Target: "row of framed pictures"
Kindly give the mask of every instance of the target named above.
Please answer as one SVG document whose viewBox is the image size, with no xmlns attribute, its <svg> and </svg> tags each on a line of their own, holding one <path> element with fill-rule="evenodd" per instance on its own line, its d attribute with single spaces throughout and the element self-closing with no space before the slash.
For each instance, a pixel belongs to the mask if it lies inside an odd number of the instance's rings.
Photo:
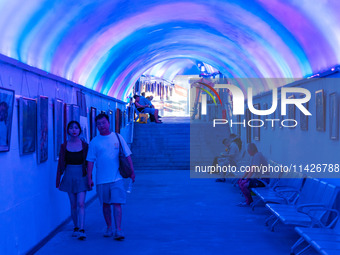
<svg viewBox="0 0 340 255">
<path fill-rule="evenodd" d="M 59 157 L 59 152 L 61 144 L 68 138 L 66 134 L 67 123 L 70 121 L 75 120 L 79 122 L 81 126 L 82 130 L 81 139 L 88 143 L 97 135 L 97 131 L 95 119 L 99 113 L 104 113 L 109 116 L 110 128 L 110 132 L 116 132 L 120 133 L 121 129 L 126 127 L 129 122 L 132 122 L 130 116 L 127 116 L 127 112 L 131 112 L 130 107 L 127 107 L 127 110 L 123 111 L 116 109 L 116 111 L 109 109 L 105 111 L 103 110 L 99 110 L 94 107 L 90 107 L 89 111 L 89 121 L 87 117 L 81 116 L 81 107 L 77 105 L 71 105 L 63 103 L 61 99 L 54 99 L 54 134 L 55 156 L 56 161 Z M 59 110 L 63 108 L 63 104 L 65 105 L 65 111 L 66 117 L 61 116 L 63 111 Z M 87 109 L 84 111 L 87 112 Z M 60 138 L 64 138 L 63 140 Z"/>
<path fill-rule="evenodd" d="M 337 92 L 329 93 L 329 122 L 330 140 L 339 140 L 339 97 Z M 265 121 L 265 119 L 279 119 L 279 123 L 280 122 L 285 119 L 292 119 L 296 120 L 296 106 L 291 104 L 287 105 L 287 117 L 280 115 L 276 116 L 276 112 L 281 114 L 281 99 L 278 100 L 277 110 L 269 116 L 260 116 L 252 114 L 247 108 L 245 118 L 247 123 L 251 119 L 261 119 L 265 122 L 263 128 L 266 129 L 270 128 L 274 130 L 276 126 L 275 124 L 273 125 L 269 122 Z M 323 89 L 322 89 L 315 92 L 315 107 L 316 127 L 316 131 L 325 132 L 326 130 L 326 97 L 325 93 Z M 256 141 L 260 141 L 260 133 L 261 127 L 249 127 L 247 124 L 246 132 L 247 142 L 251 142 L 251 137 Z M 301 111 L 300 110 L 299 123 L 300 129 L 303 131 L 308 131 L 308 119 L 310 118 Z M 254 104 L 254 108 L 260 110 L 262 109 L 265 110 L 269 109 L 267 103 L 262 104 L 256 103 L 258 104 Z M 241 124 L 238 127 L 237 133 L 241 136 Z M 309 106 L 308 102 L 302 105 L 309 111 Z M 296 98 L 296 95 L 292 95 L 287 99 L 292 99 Z M 239 115 L 237 121 L 240 122 L 242 117 Z M 282 128 L 282 125 L 279 125 L 279 128 Z"/>
<path fill-rule="evenodd" d="M 70 121 L 74 120 L 79 122 L 83 130 L 81 138 L 87 142 L 96 136 L 95 118 L 98 113 L 103 112 L 109 115 L 111 126 L 111 131 L 120 132 L 120 129 L 126 126 L 128 122 L 131 122 L 132 116 L 132 112 L 130 107 L 124 111 L 117 109 L 116 115 L 113 110 L 99 111 L 93 107 L 90 108 L 89 126 L 88 122 L 85 95 L 81 93 L 77 93 L 77 105 L 64 103 L 62 99 L 53 99 L 53 131 L 54 153 L 54 159 L 58 160 L 59 156 L 60 146 L 68 137 L 66 130 L 67 125 Z M 20 155 L 30 154 L 36 151 L 38 163 L 42 163 L 48 160 L 48 144 L 49 126 L 48 122 L 49 116 L 49 98 L 44 96 L 38 96 L 37 99 L 26 98 L 22 97 L 18 98 L 18 122 L 19 144 Z M 12 90 L 0 88 L 0 152 L 5 152 L 10 150 L 10 146 L 15 92 Z"/>
</svg>

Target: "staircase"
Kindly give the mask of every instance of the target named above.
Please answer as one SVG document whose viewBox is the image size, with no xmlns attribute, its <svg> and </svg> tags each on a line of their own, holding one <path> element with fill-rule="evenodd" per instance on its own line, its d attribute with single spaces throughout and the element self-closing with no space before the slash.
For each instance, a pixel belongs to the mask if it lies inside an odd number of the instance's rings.
<svg viewBox="0 0 340 255">
<path fill-rule="evenodd" d="M 189 118 L 179 117 L 162 117 L 163 124 L 150 123 L 144 124 L 135 123 L 134 128 L 134 140 L 131 147 L 133 164 L 136 170 L 189 170 L 190 166 L 190 123 Z"/>
</svg>

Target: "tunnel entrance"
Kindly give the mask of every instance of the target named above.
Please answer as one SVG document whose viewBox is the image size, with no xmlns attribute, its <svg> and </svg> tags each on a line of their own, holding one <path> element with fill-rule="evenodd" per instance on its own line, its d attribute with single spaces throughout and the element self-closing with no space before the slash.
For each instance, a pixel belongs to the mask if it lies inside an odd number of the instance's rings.
<svg viewBox="0 0 340 255">
<path fill-rule="evenodd" d="M 209 65 L 200 61 L 186 60 L 178 59 L 160 63 L 144 72 L 139 78 L 133 89 L 133 95 L 140 95 L 148 99 L 155 108 L 159 110 L 159 114 L 165 117 L 189 117 L 192 119 L 201 119 L 201 109 L 197 108 L 202 104 L 202 94 L 207 96 L 207 92 L 203 90 L 197 94 L 195 89 L 191 89 L 196 85 L 202 86 L 196 82 L 203 82 L 213 84 L 218 84 L 222 81 L 224 81 L 223 76 L 220 71 Z M 214 103 L 215 98 L 209 98 L 208 101 L 209 106 Z M 216 117 L 215 114 L 209 118 Z M 223 91 L 221 91 L 221 95 L 223 96 Z"/>
</svg>

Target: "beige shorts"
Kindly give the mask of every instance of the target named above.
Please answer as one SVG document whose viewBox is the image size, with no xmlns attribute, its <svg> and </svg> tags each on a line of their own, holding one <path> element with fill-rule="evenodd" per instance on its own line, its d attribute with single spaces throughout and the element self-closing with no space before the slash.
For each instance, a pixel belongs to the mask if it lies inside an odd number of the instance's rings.
<svg viewBox="0 0 340 255">
<path fill-rule="evenodd" d="M 122 179 L 115 182 L 101 184 L 97 184 L 96 186 L 96 190 L 101 204 L 105 203 L 108 204 L 125 204 L 126 202 L 126 191 L 124 186 L 124 182 Z"/>
</svg>

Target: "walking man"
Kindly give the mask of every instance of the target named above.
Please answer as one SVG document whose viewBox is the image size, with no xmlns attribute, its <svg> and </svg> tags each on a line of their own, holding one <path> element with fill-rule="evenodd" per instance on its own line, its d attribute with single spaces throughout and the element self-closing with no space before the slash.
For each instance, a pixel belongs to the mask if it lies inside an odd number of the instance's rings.
<svg viewBox="0 0 340 255">
<path fill-rule="evenodd" d="M 111 206 L 113 206 L 113 210 L 115 225 L 115 240 L 121 240 L 125 238 L 121 229 L 122 211 L 121 205 L 126 203 L 126 193 L 122 176 L 120 175 L 119 168 L 119 151 L 120 142 L 124 153 L 127 158 L 132 169 L 133 169 L 132 161 L 130 156 L 131 152 L 123 137 L 119 134 L 110 132 L 109 116 L 104 113 L 100 113 L 95 119 L 98 130 L 100 134 L 94 138 L 90 143 L 87 157 L 88 165 L 88 180 L 90 188 L 94 185 L 92 179 L 92 174 L 94 163 L 96 161 L 96 187 L 98 196 L 103 208 L 103 213 L 107 228 L 104 236 L 109 237 L 113 236 L 112 221 L 112 215 Z M 136 181 L 134 171 L 131 176 L 132 182 Z"/>
</svg>

